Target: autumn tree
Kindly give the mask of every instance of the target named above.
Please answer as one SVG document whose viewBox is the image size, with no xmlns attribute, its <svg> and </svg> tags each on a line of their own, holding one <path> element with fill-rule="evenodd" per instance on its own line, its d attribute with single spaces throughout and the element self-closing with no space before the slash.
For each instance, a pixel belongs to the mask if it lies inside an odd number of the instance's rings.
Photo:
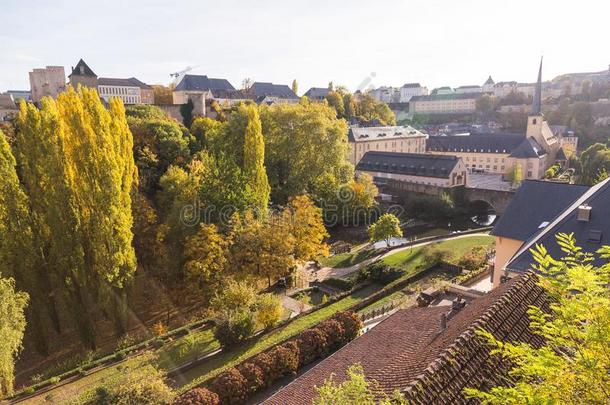
<svg viewBox="0 0 610 405">
<path fill-rule="evenodd" d="M 125 330 L 127 317 L 125 289 L 130 283 L 136 268 L 136 259 L 132 244 L 132 230 L 131 193 L 136 174 L 132 150 L 133 142 L 127 123 L 122 102 L 118 99 L 111 99 L 107 110 L 94 89 L 83 88 L 77 92 L 70 88 L 55 101 L 49 98 L 43 99 L 40 110 L 31 104 L 22 103 L 17 120 L 19 129 L 15 143 L 15 150 L 22 184 L 30 202 L 36 250 L 44 260 L 42 265 L 49 274 L 51 283 L 48 287 L 67 301 L 66 307 L 71 309 L 82 339 L 91 347 L 95 346 L 94 320 L 102 309 L 110 316 L 119 332 Z"/>
<path fill-rule="evenodd" d="M 173 98 L 172 89 L 166 86 L 160 85 L 153 85 L 154 101 L 155 104 L 173 104 Z"/>
<path fill-rule="evenodd" d="M 36 349 L 43 354 L 48 354 L 48 320 L 53 320 L 53 326 L 58 330 L 59 322 L 55 299 L 44 291 L 50 284 L 50 276 L 47 272 L 40 257 L 35 250 L 34 232 L 32 228 L 33 222 L 29 208 L 29 200 L 20 183 L 16 170 L 16 162 L 4 134 L 0 130 L 0 269 L 4 269 L 6 275 L 15 278 L 18 287 L 29 292 L 32 298 L 27 310 L 27 314 L 29 321 L 30 336 L 33 337 Z"/>
<path fill-rule="evenodd" d="M 373 242 L 384 241 L 388 249 L 390 246 L 390 242 L 392 238 L 401 237 L 403 234 L 399 220 L 394 214 L 386 213 L 381 216 L 375 223 L 369 226 L 368 231 L 370 239 Z"/>
<path fill-rule="evenodd" d="M 16 357 L 21 349 L 26 323 L 24 311 L 28 303 L 29 298 L 27 293 L 17 291 L 15 287 L 15 280 L 11 278 L 3 278 L 0 273 L 0 380 L 0 398 L 13 393 L 14 371 L 14 365 Z"/>
<path fill-rule="evenodd" d="M 197 233 L 191 236 L 187 237 L 184 249 L 184 253 L 186 260 L 184 267 L 185 278 L 192 284 L 196 285 L 200 289 L 213 280 L 218 280 L 222 277 L 228 262 L 227 255 L 228 242 L 218 230 L 217 225 L 201 223 Z"/>
<path fill-rule="evenodd" d="M 605 246 L 598 250 L 597 255 L 602 261 L 599 267 L 592 265 L 596 256 L 582 251 L 577 245 L 573 234 L 557 234 L 557 242 L 566 256 L 560 259 L 552 258 L 544 246 L 537 245 L 532 251 L 535 261 L 533 268 L 537 271 L 539 285 L 544 289 L 551 303 L 550 309 L 533 306 L 528 310 L 530 325 L 534 333 L 543 337 L 543 343 L 539 348 L 524 342 L 503 342 L 487 332 L 479 332 L 491 346 L 493 355 L 501 357 L 505 363 L 512 365 L 510 372 L 511 386 L 497 386 L 487 390 L 467 389 L 465 394 L 487 404 L 599 404 L 608 403 L 610 396 L 608 389 L 610 385 L 610 357 L 608 353 L 608 343 L 610 339 L 610 266 L 608 262 L 610 255 L 610 246 Z"/>
<path fill-rule="evenodd" d="M 260 279 L 267 279 L 269 286 L 272 279 L 285 275 L 296 264 L 293 256 L 295 239 L 291 234 L 290 229 L 284 221 L 270 217 L 262 219 L 255 217 L 251 211 L 247 211 L 244 215 L 234 214 L 230 224 L 230 236 L 231 241 L 230 252 L 230 263 L 233 270 L 240 277 L 254 276 Z"/>
<path fill-rule="evenodd" d="M 290 201 L 283 214 L 284 219 L 290 228 L 290 232 L 294 239 L 294 259 L 301 261 L 310 260 L 319 256 L 327 256 L 329 252 L 328 245 L 322 241 L 329 236 L 323 221 L 322 209 L 317 207 L 309 197 L 302 195 L 294 198 Z"/>
</svg>

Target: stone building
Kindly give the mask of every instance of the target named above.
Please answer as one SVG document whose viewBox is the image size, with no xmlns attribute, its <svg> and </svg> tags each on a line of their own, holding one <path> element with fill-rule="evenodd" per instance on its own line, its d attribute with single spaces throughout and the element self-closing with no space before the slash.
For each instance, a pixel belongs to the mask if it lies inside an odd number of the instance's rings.
<svg viewBox="0 0 610 405">
<path fill-rule="evenodd" d="M 65 71 L 63 66 L 47 66 L 46 68 L 34 69 L 29 73 L 29 77 L 31 92 L 31 99 L 34 103 L 40 101 L 43 97 L 47 96 L 55 98 L 66 89 L 66 84 Z"/>
<path fill-rule="evenodd" d="M 411 114 L 464 114 L 476 112 L 476 100 L 479 95 L 475 93 L 459 94 L 454 93 L 448 94 L 438 94 L 433 95 L 421 96 L 415 96 L 410 99 L 410 105 L 409 109 Z"/>
<path fill-rule="evenodd" d="M 108 102 L 111 97 L 119 97 L 125 105 L 135 104 L 154 104 L 154 93 L 152 87 L 133 77 L 125 79 L 117 78 L 108 78 L 98 77 L 84 61 L 80 59 L 76 66 L 72 68 L 71 74 L 69 76 L 69 84 L 76 89 L 80 86 L 95 88 L 101 98 Z"/>
<path fill-rule="evenodd" d="M 431 186 L 443 188 L 466 186 L 467 182 L 467 169 L 460 158 L 453 156 L 420 154 L 389 152 L 367 152 L 356 166 L 356 174 L 363 173 L 369 174 L 377 185 L 387 185 L 394 189 L 413 190 L 413 185 Z"/>
<path fill-rule="evenodd" d="M 350 146 L 350 150 L 349 159 L 352 164 L 356 165 L 365 153 L 371 151 L 397 152 L 412 153 L 425 153 L 427 135 L 409 126 L 362 127 L 352 126 L 348 133 L 348 142 Z"/>
</svg>

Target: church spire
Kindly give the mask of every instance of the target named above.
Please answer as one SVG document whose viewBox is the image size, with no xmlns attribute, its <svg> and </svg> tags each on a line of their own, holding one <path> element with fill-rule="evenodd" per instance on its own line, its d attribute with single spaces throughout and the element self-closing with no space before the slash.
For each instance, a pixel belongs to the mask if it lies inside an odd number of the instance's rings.
<svg viewBox="0 0 610 405">
<path fill-rule="evenodd" d="M 539 71 L 533 99 L 532 111 L 531 115 L 541 115 L 541 98 L 542 86 L 542 65 L 543 59 L 541 56 Z"/>
</svg>

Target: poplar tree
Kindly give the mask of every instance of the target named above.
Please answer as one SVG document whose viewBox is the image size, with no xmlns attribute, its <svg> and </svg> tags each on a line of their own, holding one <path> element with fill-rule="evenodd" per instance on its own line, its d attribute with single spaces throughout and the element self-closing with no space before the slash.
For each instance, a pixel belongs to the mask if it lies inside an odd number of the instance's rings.
<svg viewBox="0 0 610 405">
<path fill-rule="evenodd" d="M 261 121 L 256 107 L 252 105 L 243 107 L 246 113 L 247 121 L 244 137 L 243 164 L 243 171 L 253 195 L 256 206 L 264 216 L 269 202 L 270 188 L 264 163 L 265 159 L 265 146 L 262 131 Z"/>
<path fill-rule="evenodd" d="M 118 331 L 123 332 L 126 326 L 126 287 L 132 278 L 136 265 L 132 242 L 131 190 L 136 174 L 132 151 L 133 141 L 126 121 L 124 107 L 119 99 L 111 99 L 109 109 L 104 108 L 95 90 L 83 88 L 60 94 L 56 102 L 49 98 L 43 99 L 40 110 L 31 104 L 22 103 L 17 122 L 19 127 L 15 146 L 21 179 L 30 202 L 36 250 L 42 259 L 42 264 L 51 281 L 49 285 L 53 296 L 59 296 L 71 310 L 83 341 L 91 347 L 95 347 L 94 318 L 100 315 L 100 310 L 114 321 Z"/>
</svg>

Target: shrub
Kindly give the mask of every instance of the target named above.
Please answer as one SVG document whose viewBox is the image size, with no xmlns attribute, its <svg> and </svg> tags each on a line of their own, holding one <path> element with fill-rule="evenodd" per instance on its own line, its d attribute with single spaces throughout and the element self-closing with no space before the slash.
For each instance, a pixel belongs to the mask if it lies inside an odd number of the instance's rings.
<svg viewBox="0 0 610 405">
<path fill-rule="evenodd" d="M 133 369 L 123 376 L 110 391 L 104 388 L 96 391 L 98 397 L 95 403 L 100 404 L 127 405 L 135 404 L 150 405 L 158 405 L 169 404 L 173 401 L 174 394 L 164 381 L 164 374 L 152 365 L 146 365 L 142 367 Z"/>
<path fill-rule="evenodd" d="M 354 283 L 352 280 L 336 278 L 329 278 L 325 280 L 324 279 L 324 283 L 331 287 L 333 287 L 344 291 L 348 291 L 352 289 L 354 285 Z"/>
<path fill-rule="evenodd" d="M 159 321 L 152 326 L 152 330 L 155 336 L 160 336 L 165 334 L 166 332 L 167 334 L 167 328 L 165 324 L 163 322 Z"/>
<path fill-rule="evenodd" d="M 24 394 L 29 395 L 33 394 L 35 391 L 35 389 L 34 388 L 30 386 L 30 387 L 25 388 L 23 391 Z"/>
<path fill-rule="evenodd" d="M 243 375 L 247 382 L 247 391 L 251 394 L 255 392 L 259 389 L 264 386 L 268 378 L 260 367 L 255 364 L 251 362 L 248 362 L 243 364 L 238 367 L 239 372 Z"/>
<path fill-rule="evenodd" d="M 312 328 L 301 333 L 296 341 L 299 349 L 299 361 L 300 365 L 304 365 L 308 364 L 314 360 L 325 355 L 327 340 L 325 334 L 317 328 Z"/>
<path fill-rule="evenodd" d="M 331 352 L 336 350 L 341 347 L 344 342 L 345 338 L 345 331 L 342 325 L 337 320 L 329 319 L 324 321 L 316 327 L 320 330 L 326 335 L 327 343 L 327 352 Z"/>
<path fill-rule="evenodd" d="M 388 265 L 380 261 L 381 262 L 375 262 L 361 268 L 358 273 L 356 281 L 360 282 L 364 281 L 368 279 L 379 282 L 385 284 L 395 280 L 403 274 L 402 269 Z"/>
<path fill-rule="evenodd" d="M 257 320 L 264 328 L 268 329 L 274 326 L 281 318 L 283 307 L 278 297 L 272 294 L 263 294 L 258 298 L 256 316 Z"/>
<path fill-rule="evenodd" d="M 423 268 L 428 268 L 436 265 L 444 261 L 448 261 L 448 258 L 452 256 L 452 252 L 448 250 L 444 249 L 440 249 L 436 247 L 432 247 L 428 245 L 423 248 L 422 252 L 423 256 L 420 267 Z"/>
<path fill-rule="evenodd" d="M 267 353 L 259 353 L 251 362 L 262 371 L 263 375 L 263 386 L 269 386 L 273 381 L 270 376 L 271 376 L 273 367 L 274 366 L 272 357 Z"/>
<path fill-rule="evenodd" d="M 232 367 L 218 375 L 210 385 L 210 389 L 218 395 L 222 404 L 233 404 L 242 403 L 246 398 L 248 389 L 247 388 L 247 381 L 245 378 L 236 368 Z"/>
<path fill-rule="evenodd" d="M 338 321 L 344 329 L 344 333 L 343 344 L 344 344 L 354 339 L 358 336 L 363 325 L 361 320 L 357 314 L 351 311 L 343 311 L 345 312 L 340 312 L 334 315 L 331 319 Z"/>
<path fill-rule="evenodd" d="M 205 388 L 198 387 L 190 390 L 179 396 L 173 403 L 173 405 L 220 405 L 220 400 L 219 396 L 215 393 Z"/>
<path fill-rule="evenodd" d="M 157 338 L 152 342 L 152 346 L 157 349 L 161 348 L 164 344 L 165 343 L 163 339 L 159 338 Z"/>
<path fill-rule="evenodd" d="M 56 376 L 49 378 L 49 383 L 52 384 L 56 384 L 60 381 L 60 377 Z"/>
<path fill-rule="evenodd" d="M 124 351 L 118 351 L 120 352 L 116 352 L 114 358 L 118 361 L 120 361 L 126 358 L 126 352 Z"/>
<path fill-rule="evenodd" d="M 215 329 L 214 333 L 217 340 L 225 347 L 232 347 L 243 341 L 243 340 L 252 335 L 255 329 L 255 324 L 251 312 L 244 310 L 235 313 L 229 317 L 224 319 L 221 319 Z"/>
<path fill-rule="evenodd" d="M 457 264 L 462 267 L 468 270 L 473 271 L 482 268 L 486 263 L 486 250 L 484 246 L 473 246 L 471 250 L 464 254 L 460 259 Z"/>
<path fill-rule="evenodd" d="M 276 380 L 287 374 L 294 374 L 299 366 L 299 359 L 298 350 L 296 350 L 291 346 L 282 345 L 276 347 L 269 352 L 272 362 L 271 379 Z"/>
</svg>

